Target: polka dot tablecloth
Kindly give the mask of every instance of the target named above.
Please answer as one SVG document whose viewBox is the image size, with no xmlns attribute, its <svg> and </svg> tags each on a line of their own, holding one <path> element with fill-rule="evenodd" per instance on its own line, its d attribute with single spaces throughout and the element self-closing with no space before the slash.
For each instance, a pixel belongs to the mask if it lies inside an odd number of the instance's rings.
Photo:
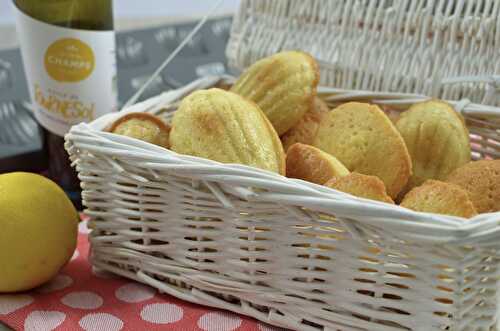
<svg viewBox="0 0 500 331">
<path fill-rule="evenodd" d="M 84 220 L 79 225 L 78 247 L 70 261 L 52 281 L 32 291 L 16 294 L 0 295 L 0 320 L 15 330 L 37 331 L 54 330 L 72 331 L 76 330 L 99 331 L 177 330 L 188 331 L 275 331 L 284 330 L 257 321 L 253 319 L 228 312 L 188 303 L 165 294 L 161 294 L 154 288 L 92 268 L 87 259 L 89 246 L 87 238 L 88 229 Z"/>
</svg>

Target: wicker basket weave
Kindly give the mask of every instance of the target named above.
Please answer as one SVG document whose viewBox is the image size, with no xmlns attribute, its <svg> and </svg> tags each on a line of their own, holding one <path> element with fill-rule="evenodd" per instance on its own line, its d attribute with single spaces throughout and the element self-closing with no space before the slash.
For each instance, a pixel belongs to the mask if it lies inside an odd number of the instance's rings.
<svg viewBox="0 0 500 331">
<path fill-rule="evenodd" d="M 395 330 L 429 331 L 434 330 L 493 330 L 497 323 L 497 278 L 500 272 L 500 213 L 482 214 L 468 221 L 461 218 L 414 212 L 400 207 L 355 197 L 321 186 L 240 165 L 230 165 L 178 154 L 154 145 L 102 131 L 110 123 L 126 112 L 140 111 L 159 113 L 168 119 L 184 95 L 197 89 L 210 87 L 220 82 L 219 77 L 208 77 L 130 107 L 119 114 L 108 114 L 89 124 L 83 123 L 73 127 L 66 137 L 66 147 L 82 181 L 84 204 L 90 217 L 91 262 L 95 266 L 147 284 L 185 300 L 238 312 L 275 325 L 300 330 Z M 500 158 L 500 109 L 462 101 L 452 103 L 466 118 L 473 142 L 473 158 Z M 322 86 L 318 94 L 332 105 L 351 100 L 362 100 L 403 110 L 411 104 L 426 99 L 417 95 L 339 90 Z"/>
<path fill-rule="evenodd" d="M 456 101 L 467 96 L 472 102 L 500 106 L 500 53 L 500 0 L 262 0 L 242 0 L 239 12 L 234 20 L 230 41 L 226 52 L 230 65 L 234 68 L 245 68 L 259 59 L 282 50 L 299 49 L 309 52 L 320 62 L 322 84 L 339 88 L 378 91 L 394 91 L 423 94 Z"/>
</svg>

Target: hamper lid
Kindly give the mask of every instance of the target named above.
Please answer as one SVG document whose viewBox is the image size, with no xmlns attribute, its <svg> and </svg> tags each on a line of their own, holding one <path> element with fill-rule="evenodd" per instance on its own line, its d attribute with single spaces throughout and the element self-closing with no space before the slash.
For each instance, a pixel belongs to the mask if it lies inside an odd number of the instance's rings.
<svg viewBox="0 0 500 331">
<path fill-rule="evenodd" d="M 500 106 L 500 95 L 496 92 L 500 84 L 500 42 L 500 0 L 363 0 L 242 0 L 239 11 L 235 17 L 226 53 L 231 69 L 241 70 L 261 58 L 282 50 L 299 49 L 312 54 L 320 65 L 322 84 L 339 88 L 365 90 L 416 93 L 452 100 L 467 98 L 476 103 Z"/>
</svg>

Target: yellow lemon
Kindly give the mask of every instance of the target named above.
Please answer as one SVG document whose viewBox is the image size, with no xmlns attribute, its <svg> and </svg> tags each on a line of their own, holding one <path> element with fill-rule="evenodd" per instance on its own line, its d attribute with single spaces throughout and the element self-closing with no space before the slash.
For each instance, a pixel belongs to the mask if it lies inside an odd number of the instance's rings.
<svg viewBox="0 0 500 331">
<path fill-rule="evenodd" d="M 75 249 L 78 229 L 78 214 L 73 205 L 62 189 L 53 182 L 42 176 L 30 173 L 14 172 L 0 175 L 0 292 L 16 292 L 30 289 L 40 285 L 51 279 L 70 259 Z"/>
</svg>

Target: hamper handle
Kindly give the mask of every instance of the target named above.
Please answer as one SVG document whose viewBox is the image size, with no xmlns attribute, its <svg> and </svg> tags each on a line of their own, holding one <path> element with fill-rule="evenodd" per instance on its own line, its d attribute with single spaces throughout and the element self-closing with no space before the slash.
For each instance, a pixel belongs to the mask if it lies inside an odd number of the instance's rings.
<svg viewBox="0 0 500 331">
<path fill-rule="evenodd" d="M 188 43 L 193 37 L 203 26 L 209 18 L 223 2 L 225 0 L 218 0 L 212 7 L 190 32 L 181 42 L 172 53 L 170 53 L 167 57 L 155 71 L 141 87 L 137 91 L 133 96 L 128 99 L 123 108 L 126 108 L 137 102 L 140 97 L 147 88 L 154 80 L 172 61 Z"/>
</svg>

